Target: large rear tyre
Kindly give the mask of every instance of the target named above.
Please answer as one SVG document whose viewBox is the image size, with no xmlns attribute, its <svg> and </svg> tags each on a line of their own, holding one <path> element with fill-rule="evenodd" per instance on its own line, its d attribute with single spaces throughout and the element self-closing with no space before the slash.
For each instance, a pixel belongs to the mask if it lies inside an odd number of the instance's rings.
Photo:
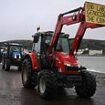
<svg viewBox="0 0 105 105">
<path fill-rule="evenodd" d="M 33 89 L 37 84 L 37 73 L 33 71 L 32 70 L 32 66 L 31 62 L 29 58 L 27 58 L 23 60 L 21 70 L 22 68 L 22 74 L 21 74 L 23 86 L 26 88 L 30 88 Z"/>
<path fill-rule="evenodd" d="M 82 72 L 82 83 L 79 85 L 75 86 L 76 92 L 79 97 L 88 98 L 92 97 L 95 93 L 96 89 L 96 81 L 94 76 L 88 72 L 84 71 L 86 72 Z"/>
<path fill-rule="evenodd" d="M 45 99 L 51 99 L 56 93 L 57 87 L 57 83 L 56 78 L 53 72 L 49 71 L 41 71 L 38 76 L 38 91 L 41 97 Z"/>
</svg>

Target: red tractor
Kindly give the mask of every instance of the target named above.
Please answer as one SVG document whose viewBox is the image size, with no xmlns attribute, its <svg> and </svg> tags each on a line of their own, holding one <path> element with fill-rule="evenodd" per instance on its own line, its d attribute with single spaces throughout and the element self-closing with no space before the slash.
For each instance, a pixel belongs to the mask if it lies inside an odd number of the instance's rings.
<svg viewBox="0 0 105 105">
<path fill-rule="evenodd" d="M 52 97 L 59 89 L 68 88 L 72 88 L 74 87 L 78 96 L 88 98 L 94 95 L 94 94 L 96 90 L 96 81 L 94 76 L 90 73 L 89 73 L 85 67 L 79 66 L 77 60 L 75 56 L 75 53 L 78 49 L 81 41 L 87 28 L 95 28 L 104 26 L 105 25 L 100 25 L 93 23 L 89 23 L 85 21 L 85 16 L 84 12 L 85 12 L 84 8 L 80 8 L 82 7 L 76 9 L 59 15 L 55 30 L 54 32 L 49 31 L 47 32 L 37 32 L 33 37 L 33 41 L 32 52 L 30 52 L 27 54 L 25 56 L 22 63 L 22 82 L 24 87 L 27 88 L 34 88 L 37 84 L 38 92 L 42 98 L 47 99 Z M 71 45 L 69 44 L 68 35 L 64 33 L 61 33 L 62 27 L 65 25 L 69 25 L 74 24 L 76 23 L 80 23 L 80 25 L 73 41 Z"/>
</svg>

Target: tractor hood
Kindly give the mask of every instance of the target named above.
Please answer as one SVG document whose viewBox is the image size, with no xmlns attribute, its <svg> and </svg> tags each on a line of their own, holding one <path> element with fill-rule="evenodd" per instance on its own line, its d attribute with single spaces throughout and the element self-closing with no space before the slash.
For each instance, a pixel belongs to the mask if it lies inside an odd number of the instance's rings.
<svg viewBox="0 0 105 105">
<path fill-rule="evenodd" d="M 55 52 L 54 58 L 55 56 L 55 63 L 54 61 L 55 65 L 54 63 L 56 69 L 61 73 L 66 74 L 78 74 L 79 73 L 78 70 L 78 64 L 76 59 L 75 56 L 63 53 L 64 52 Z"/>
<path fill-rule="evenodd" d="M 60 62 L 65 65 L 68 65 L 77 66 L 78 64 L 76 59 L 75 56 L 74 56 L 67 54 L 66 54 L 62 52 L 55 52 L 55 56 L 56 60 Z"/>
</svg>

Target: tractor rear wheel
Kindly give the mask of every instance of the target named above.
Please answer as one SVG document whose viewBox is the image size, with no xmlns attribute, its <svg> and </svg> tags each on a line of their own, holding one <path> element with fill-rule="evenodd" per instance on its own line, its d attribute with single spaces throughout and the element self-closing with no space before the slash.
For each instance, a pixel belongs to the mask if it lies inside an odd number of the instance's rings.
<svg viewBox="0 0 105 105">
<path fill-rule="evenodd" d="M 38 76 L 38 91 L 41 97 L 45 99 L 49 99 L 53 97 L 55 95 L 57 88 L 57 83 L 56 78 L 53 72 L 49 71 L 41 71 Z"/>
<path fill-rule="evenodd" d="M 75 86 L 76 92 L 79 97 L 88 98 L 89 98 L 95 94 L 96 88 L 96 81 L 94 76 L 88 72 L 84 71 L 86 72 L 82 72 L 82 83 L 79 85 Z"/>
<path fill-rule="evenodd" d="M 32 66 L 31 62 L 29 58 L 27 58 L 23 60 L 22 64 L 22 68 L 21 68 L 22 70 L 22 74 L 21 74 L 23 86 L 26 88 L 32 88 L 33 89 L 37 84 L 37 73 L 33 71 L 32 70 Z"/>
</svg>

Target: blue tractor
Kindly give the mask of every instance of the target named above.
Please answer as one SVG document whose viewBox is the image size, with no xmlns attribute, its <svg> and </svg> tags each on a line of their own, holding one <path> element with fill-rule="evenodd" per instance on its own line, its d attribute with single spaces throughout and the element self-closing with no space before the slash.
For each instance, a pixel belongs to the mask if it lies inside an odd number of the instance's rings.
<svg viewBox="0 0 105 105">
<path fill-rule="evenodd" d="M 6 71 L 9 71 L 10 70 L 10 66 L 18 66 L 18 70 L 21 70 L 21 67 L 22 55 L 23 57 L 22 53 L 23 49 L 23 45 L 22 44 L 14 43 L 5 43 L 4 46 L 5 44 L 5 49 L 2 56 L 2 69 Z"/>
</svg>

